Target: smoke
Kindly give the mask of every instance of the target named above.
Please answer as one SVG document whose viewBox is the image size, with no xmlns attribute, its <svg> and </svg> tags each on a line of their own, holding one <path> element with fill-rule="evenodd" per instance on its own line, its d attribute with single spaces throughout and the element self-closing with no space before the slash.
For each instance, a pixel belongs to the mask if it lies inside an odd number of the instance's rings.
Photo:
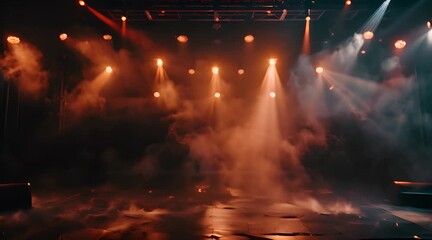
<svg viewBox="0 0 432 240">
<path fill-rule="evenodd" d="M 21 43 L 11 45 L 10 49 L 5 52 L 3 57 L 0 60 L 0 68 L 5 78 L 16 85 L 21 93 L 26 97 L 34 99 L 40 99 L 45 93 L 48 87 L 48 73 L 43 69 L 42 62 L 42 53 L 34 46 L 28 43 L 23 42 Z"/>
</svg>

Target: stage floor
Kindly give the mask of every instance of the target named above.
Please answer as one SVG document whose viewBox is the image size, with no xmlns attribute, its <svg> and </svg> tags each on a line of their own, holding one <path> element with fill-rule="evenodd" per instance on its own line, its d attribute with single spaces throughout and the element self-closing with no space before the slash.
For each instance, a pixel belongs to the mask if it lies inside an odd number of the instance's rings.
<svg viewBox="0 0 432 240">
<path fill-rule="evenodd" d="M 182 196 L 147 190 L 142 194 L 103 190 L 89 190 L 84 192 L 48 196 L 46 193 L 42 195 L 34 194 L 34 208 L 30 210 L 0 214 L 0 239 L 59 239 L 63 240 L 76 239 L 84 240 L 91 239 L 149 239 L 153 240 L 172 239 L 254 239 L 338 240 L 349 239 L 432 239 L 432 211 L 395 206 L 383 203 L 356 202 L 351 205 L 345 202 L 336 202 L 332 205 L 327 205 L 332 195 L 327 195 L 325 204 L 321 204 L 319 198 L 305 197 L 304 201 L 297 199 L 294 203 L 272 200 L 266 197 L 230 196 L 223 196 L 200 192 L 186 194 Z"/>
</svg>

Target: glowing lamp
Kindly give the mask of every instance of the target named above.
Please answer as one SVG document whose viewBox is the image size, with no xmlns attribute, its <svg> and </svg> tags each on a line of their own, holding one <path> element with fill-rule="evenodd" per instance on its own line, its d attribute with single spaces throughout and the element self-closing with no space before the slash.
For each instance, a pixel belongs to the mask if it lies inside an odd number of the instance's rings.
<svg viewBox="0 0 432 240">
<path fill-rule="evenodd" d="M 352 3 L 352 1 L 350 0 L 346 0 L 345 4 L 348 6 L 350 6 Z"/>
<path fill-rule="evenodd" d="M 432 28 L 432 22 L 430 21 L 428 21 L 427 24 L 427 28 L 430 29 Z"/>
<path fill-rule="evenodd" d="M 244 41 L 247 43 L 252 43 L 254 40 L 254 36 L 252 35 L 247 35 L 244 37 Z"/>
<path fill-rule="evenodd" d="M 108 41 L 109 40 L 113 39 L 112 38 L 112 36 L 108 34 L 104 34 L 106 35 L 103 35 L 103 39 Z"/>
<path fill-rule="evenodd" d="M 243 70 L 245 69 L 239 69 L 238 72 L 239 75 L 243 75 L 245 71 Z"/>
<path fill-rule="evenodd" d="M 156 91 L 156 93 L 155 91 L 153 95 L 155 98 L 159 98 L 160 97 L 160 93 Z"/>
<path fill-rule="evenodd" d="M 310 21 L 311 19 L 310 15 L 309 17 L 308 15 L 305 19 L 306 21 Z"/>
<path fill-rule="evenodd" d="M 78 2 L 80 6 L 85 6 L 86 5 L 84 1 L 83 0 L 81 0 L 79 1 Z"/>
<path fill-rule="evenodd" d="M 215 98 L 220 98 L 221 94 L 218 92 L 217 91 L 214 95 Z"/>
<path fill-rule="evenodd" d="M 320 74 L 324 72 L 324 71 L 323 67 L 317 67 L 316 69 L 316 73 Z"/>
<path fill-rule="evenodd" d="M 105 68 L 105 71 L 108 73 L 112 73 L 113 70 L 112 67 L 108 66 Z"/>
<path fill-rule="evenodd" d="M 177 37 L 177 41 L 181 43 L 185 43 L 188 42 L 188 37 L 185 35 L 181 35 Z"/>
<path fill-rule="evenodd" d="M 14 36 L 8 36 L 7 38 L 7 42 L 11 44 L 16 44 L 20 43 L 20 39 L 18 37 Z"/>
<path fill-rule="evenodd" d="M 61 41 L 65 41 L 68 37 L 69 36 L 65 33 L 63 33 L 59 35 L 59 37 Z"/>
<path fill-rule="evenodd" d="M 275 98 L 276 97 L 276 93 L 274 92 L 270 92 L 269 95 L 271 98 Z"/>
<path fill-rule="evenodd" d="M 161 59 L 157 59 L 156 63 L 158 67 L 162 67 L 163 65 L 163 60 Z"/>
<path fill-rule="evenodd" d="M 406 41 L 402 40 L 397 40 L 399 41 L 396 41 L 394 45 L 395 47 L 395 48 L 399 49 L 403 49 L 406 45 L 407 44 Z"/>
<path fill-rule="evenodd" d="M 272 67 L 273 66 L 276 64 L 277 60 L 275 58 L 271 58 L 270 60 L 269 58 L 269 63 Z"/>
<path fill-rule="evenodd" d="M 367 31 L 363 33 L 363 38 L 367 40 L 371 40 L 374 36 L 374 33 L 371 31 Z"/>
<path fill-rule="evenodd" d="M 126 16 L 122 16 L 121 19 L 124 23 L 127 19 Z"/>
<path fill-rule="evenodd" d="M 212 70 L 213 75 L 214 74 L 218 74 L 219 72 L 219 68 L 217 67 L 213 67 Z"/>
<path fill-rule="evenodd" d="M 366 52 L 365 50 L 361 50 L 361 54 L 363 55 L 367 53 Z"/>
<path fill-rule="evenodd" d="M 195 70 L 193 69 L 189 69 L 188 72 L 190 75 L 194 75 L 195 74 Z"/>
</svg>

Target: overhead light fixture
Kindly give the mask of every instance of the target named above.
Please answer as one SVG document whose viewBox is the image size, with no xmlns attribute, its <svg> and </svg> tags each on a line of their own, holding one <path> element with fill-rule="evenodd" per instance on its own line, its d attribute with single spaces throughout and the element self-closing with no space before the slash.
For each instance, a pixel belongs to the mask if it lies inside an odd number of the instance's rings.
<svg viewBox="0 0 432 240">
<path fill-rule="evenodd" d="M 181 43 L 185 43 L 188 42 L 188 37 L 185 35 L 181 35 L 177 37 L 177 41 Z"/>
<path fill-rule="evenodd" d="M 316 73 L 320 74 L 324 72 L 324 71 L 323 67 L 317 67 L 316 69 Z"/>
<path fill-rule="evenodd" d="M 162 67 L 163 65 L 163 60 L 161 59 L 157 59 L 156 63 L 158 67 Z"/>
<path fill-rule="evenodd" d="M 218 74 L 219 72 L 219 68 L 217 67 L 213 67 L 212 70 L 213 75 L 214 74 Z"/>
<path fill-rule="evenodd" d="M 406 41 L 402 40 L 397 40 L 394 45 L 396 47 L 394 48 L 401 49 L 405 48 L 406 44 L 407 44 Z"/>
<path fill-rule="evenodd" d="M 65 33 L 63 33 L 59 35 L 59 37 L 61 41 L 65 41 L 68 37 L 69 36 Z"/>
<path fill-rule="evenodd" d="M 254 36 L 249 34 L 250 35 L 246 35 L 244 38 L 244 41 L 247 43 L 252 43 L 254 40 Z"/>
<path fill-rule="evenodd" d="M 371 31 L 367 31 L 363 33 L 363 35 L 364 39 L 369 40 L 370 40 L 374 37 L 374 33 Z"/>
<path fill-rule="evenodd" d="M 11 44 L 16 44 L 20 43 L 20 39 L 18 37 L 14 36 L 8 36 L 7 38 L 7 42 Z"/>
<path fill-rule="evenodd" d="M 126 16 L 122 16 L 121 19 L 124 23 L 127 19 Z"/>
<path fill-rule="evenodd" d="M 106 34 L 104 36 L 103 34 L 103 39 L 109 41 L 107 40 L 112 40 L 112 35 Z"/>
<path fill-rule="evenodd" d="M 352 1 L 350 0 L 346 0 L 345 4 L 348 6 L 350 6 L 352 3 Z"/>
<path fill-rule="evenodd" d="M 85 6 L 86 5 L 84 1 L 83 0 L 81 0 L 79 1 L 78 2 L 80 6 Z"/>
<path fill-rule="evenodd" d="M 272 58 L 270 60 L 269 58 L 269 63 L 272 67 L 273 66 L 276 64 L 277 60 L 278 59 Z"/>
</svg>

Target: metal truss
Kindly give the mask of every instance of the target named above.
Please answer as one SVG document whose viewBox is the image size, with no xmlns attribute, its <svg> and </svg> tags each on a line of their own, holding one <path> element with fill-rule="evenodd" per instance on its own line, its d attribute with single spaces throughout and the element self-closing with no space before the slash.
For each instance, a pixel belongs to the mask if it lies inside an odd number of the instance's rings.
<svg viewBox="0 0 432 240">
<path fill-rule="evenodd" d="M 127 16 L 128 21 L 135 21 L 139 22 L 148 21 L 190 21 L 213 22 L 229 22 L 252 21 L 259 21 L 263 22 L 270 21 L 304 21 L 307 13 L 303 10 L 224 10 L 189 10 L 177 9 L 175 10 L 171 9 L 169 10 L 99 10 L 104 14 L 114 20 L 119 21 L 122 16 Z M 320 20 L 323 15 L 328 12 L 333 10 L 310 10 L 310 16 L 312 21 Z M 362 10 L 351 10 L 353 11 L 346 12 L 344 16 L 345 20 L 351 20 Z"/>
</svg>

